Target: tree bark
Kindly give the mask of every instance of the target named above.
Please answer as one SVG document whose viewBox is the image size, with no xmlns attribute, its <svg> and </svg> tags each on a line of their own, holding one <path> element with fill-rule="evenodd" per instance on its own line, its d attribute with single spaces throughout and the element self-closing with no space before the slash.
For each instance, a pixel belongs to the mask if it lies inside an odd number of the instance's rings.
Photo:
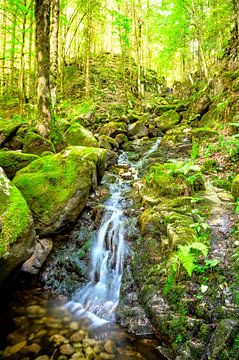
<svg viewBox="0 0 239 360">
<path fill-rule="evenodd" d="M 50 74 L 50 43 L 49 39 L 50 29 L 50 0 L 36 0 L 35 10 L 36 26 L 36 49 L 38 72 L 38 85 L 37 89 L 38 101 L 38 112 L 37 127 L 41 136 L 45 136 L 50 132 L 51 114 L 51 107 L 50 84 L 49 80 Z"/>
<path fill-rule="evenodd" d="M 57 79 L 58 75 L 58 44 L 59 22 L 59 0 L 53 0 L 52 9 L 52 23 L 51 44 L 51 95 L 52 105 L 53 109 L 54 109 L 56 102 Z"/>
</svg>

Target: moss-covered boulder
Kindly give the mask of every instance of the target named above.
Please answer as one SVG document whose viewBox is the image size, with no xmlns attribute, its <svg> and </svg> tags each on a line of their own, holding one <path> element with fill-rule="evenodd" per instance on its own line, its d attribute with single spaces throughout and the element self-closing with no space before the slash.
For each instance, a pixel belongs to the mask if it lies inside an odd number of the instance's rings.
<svg viewBox="0 0 239 360">
<path fill-rule="evenodd" d="M 13 181 L 14 183 L 22 193 L 34 215 L 36 230 L 42 235 L 58 232 L 74 222 L 82 211 L 85 205 L 91 190 L 96 188 L 97 182 L 103 175 L 105 169 L 106 155 L 106 150 L 89 147 L 69 147 L 56 155 L 48 155 L 34 161 L 24 169 L 18 171 Z"/>
<path fill-rule="evenodd" d="M 172 128 L 176 125 L 180 123 L 180 116 L 177 112 L 173 110 L 168 110 L 170 111 L 167 111 L 162 115 L 156 119 L 155 120 L 156 125 L 161 131 L 165 132 Z"/>
<path fill-rule="evenodd" d="M 14 117 L 10 119 L 1 119 L 0 117 L 0 147 L 5 145 L 4 144 L 7 142 L 16 134 L 17 130 L 21 127 L 23 120 L 21 117 Z"/>
<path fill-rule="evenodd" d="M 50 140 L 44 138 L 38 134 L 32 131 L 28 131 L 24 139 L 23 150 L 23 152 L 37 155 L 41 155 L 43 152 L 48 151 L 55 153 L 55 149 L 53 144 L 52 144 Z"/>
<path fill-rule="evenodd" d="M 99 138 L 99 144 L 101 148 L 104 148 L 110 150 L 115 150 L 119 148 L 119 146 L 118 142 L 114 139 L 110 137 L 105 135 L 101 135 Z"/>
<path fill-rule="evenodd" d="M 15 175 L 17 171 L 23 168 L 38 158 L 38 155 L 23 153 L 19 151 L 6 151 L 2 150 L 1 152 L 0 150 L 0 167 L 2 167 L 9 179 L 12 179 Z"/>
<path fill-rule="evenodd" d="M 33 222 L 30 210 L 25 200 L 18 189 L 14 186 L 6 176 L 0 167 L 0 284 L 4 280 L 11 271 L 30 256 L 33 251 L 35 233 L 33 227 Z"/>
<path fill-rule="evenodd" d="M 145 125 L 143 121 L 138 121 L 134 123 L 129 125 L 128 127 L 127 136 L 130 138 L 141 138 L 147 136 L 148 136 L 149 132 L 148 128 Z"/>
<path fill-rule="evenodd" d="M 92 132 L 83 127 L 82 125 L 78 124 L 74 124 L 68 128 L 64 135 L 65 141 L 67 145 L 78 146 L 82 146 L 99 147 L 98 141 L 97 140 L 92 133 Z"/>
<path fill-rule="evenodd" d="M 110 122 L 104 125 L 104 126 L 100 128 L 99 134 L 109 136 L 113 138 L 117 135 L 120 134 L 126 134 L 127 130 L 127 124 L 124 122 Z"/>
<path fill-rule="evenodd" d="M 236 200 L 237 199 L 239 198 L 239 174 L 237 174 L 235 178 L 234 178 L 232 182 L 231 189 L 232 194 Z"/>
</svg>

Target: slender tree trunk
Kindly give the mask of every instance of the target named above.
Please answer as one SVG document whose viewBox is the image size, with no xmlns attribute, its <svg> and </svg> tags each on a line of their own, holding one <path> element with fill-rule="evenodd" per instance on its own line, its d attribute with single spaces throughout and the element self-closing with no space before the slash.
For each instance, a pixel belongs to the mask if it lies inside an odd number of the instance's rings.
<svg viewBox="0 0 239 360">
<path fill-rule="evenodd" d="M 90 62 L 91 52 L 92 34 L 92 20 L 91 16 L 88 16 L 87 18 L 86 31 L 86 51 L 85 70 L 85 94 L 86 98 L 88 98 L 90 93 Z"/>
<path fill-rule="evenodd" d="M 51 101 L 49 81 L 50 73 L 50 43 L 49 39 L 50 29 L 50 0 L 36 0 L 35 12 L 36 24 L 36 50 L 38 70 L 38 86 L 37 90 L 38 100 L 38 112 L 37 127 L 39 132 L 42 136 L 46 136 L 50 130 L 51 114 Z"/>
<path fill-rule="evenodd" d="M 51 95 L 52 105 L 53 109 L 54 109 L 56 102 L 57 79 L 58 75 L 58 43 L 59 21 L 59 0 L 53 0 L 52 9 L 52 23 L 51 44 Z"/>
<path fill-rule="evenodd" d="M 25 101 L 25 83 L 24 68 L 25 56 L 24 52 L 25 48 L 26 28 L 26 14 L 24 11 L 23 18 L 23 22 L 21 31 L 22 33 L 21 45 L 20 58 L 19 76 L 18 80 L 19 98 L 19 110 L 21 115 L 23 114 L 23 110 Z M 24 7 L 26 7 L 26 0 L 24 0 Z"/>
<path fill-rule="evenodd" d="M 1 97 L 4 93 L 5 89 L 5 75 L 6 57 L 6 35 L 7 37 L 6 28 L 6 23 L 7 23 L 6 19 L 6 15 L 5 11 L 7 11 L 4 9 L 6 4 L 6 0 L 4 0 L 4 5 L 2 11 L 2 23 L 3 28 L 2 43 L 1 63 L 1 79 L 0 77 L 1 84 L 0 89 L 1 87 Z"/>
<path fill-rule="evenodd" d="M 33 3 L 32 3 L 29 9 L 30 10 L 29 27 L 29 37 L 28 42 L 29 40 L 28 57 L 28 71 L 26 85 L 26 94 L 28 98 L 30 98 L 32 88 L 34 87 L 31 87 L 32 74 L 34 70 L 34 69 L 31 68 L 33 67 L 32 60 L 32 53 L 34 44 L 33 41 L 33 33 L 34 29 L 33 28 L 33 18 L 34 14 L 33 9 Z"/>
<path fill-rule="evenodd" d="M 15 54 L 16 36 L 16 15 L 15 12 L 12 16 L 12 27 L 11 32 L 12 30 L 11 42 L 11 46 L 12 52 L 11 50 L 10 67 L 10 72 L 9 87 L 11 91 L 13 89 L 14 81 L 14 72 L 15 58 Z"/>
</svg>

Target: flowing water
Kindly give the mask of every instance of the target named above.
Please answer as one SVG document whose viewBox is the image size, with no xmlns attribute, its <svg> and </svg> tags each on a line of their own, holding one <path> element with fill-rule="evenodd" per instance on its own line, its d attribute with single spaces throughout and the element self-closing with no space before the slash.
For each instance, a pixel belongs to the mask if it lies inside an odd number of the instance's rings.
<svg viewBox="0 0 239 360">
<path fill-rule="evenodd" d="M 125 204 L 123 195 L 126 190 L 129 189 L 129 185 L 116 176 L 115 183 L 110 185 L 109 189 L 110 193 L 110 197 L 104 205 L 105 209 L 105 213 L 94 244 L 91 253 L 91 267 L 89 283 L 75 293 L 71 302 L 66 305 L 74 313 L 76 317 L 88 316 L 92 321 L 94 325 L 100 325 L 105 321 L 115 321 L 115 309 L 118 303 L 121 281 L 123 270 L 125 250 L 124 237 L 125 227 L 124 208 Z"/>
</svg>

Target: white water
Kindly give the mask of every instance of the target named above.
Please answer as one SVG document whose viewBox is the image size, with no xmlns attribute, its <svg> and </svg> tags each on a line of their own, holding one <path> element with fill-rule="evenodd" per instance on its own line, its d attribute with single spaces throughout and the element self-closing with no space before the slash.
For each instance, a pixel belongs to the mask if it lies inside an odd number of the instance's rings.
<svg viewBox="0 0 239 360">
<path fill-rule="evenodd" d="M 115 310 L 119 300 L 120 289 L 124 263 L 124 258 L 126 249 L 124 241 L 125 229 L 124 206 L 128 206 L 124 202 L 124 191 L 130 187 L 128 183 L 115 176 L 116 180 L 115 183 L 110 185 L 110 197 L 105 204 L 105 213 L 102 222 L 98 231 L 96 240 L 93 246 L 91 254 L 91 269 L 89 282 L 75 293 L 72 300 L 65 306 L 72 312 L 76 318 L 84 318 L 88 319 L 91 326 L 99 326 L 106 322 L 115 320 Z M 159 138 L 153 145 L 137 163 L 132 165 L 136 168 L 141 168 L 144 162 L 159 146 L 160 140 Z M 124 163 L 131 165 L 124 153 L 119 158 L 119 165 Z"/>
</svg>

